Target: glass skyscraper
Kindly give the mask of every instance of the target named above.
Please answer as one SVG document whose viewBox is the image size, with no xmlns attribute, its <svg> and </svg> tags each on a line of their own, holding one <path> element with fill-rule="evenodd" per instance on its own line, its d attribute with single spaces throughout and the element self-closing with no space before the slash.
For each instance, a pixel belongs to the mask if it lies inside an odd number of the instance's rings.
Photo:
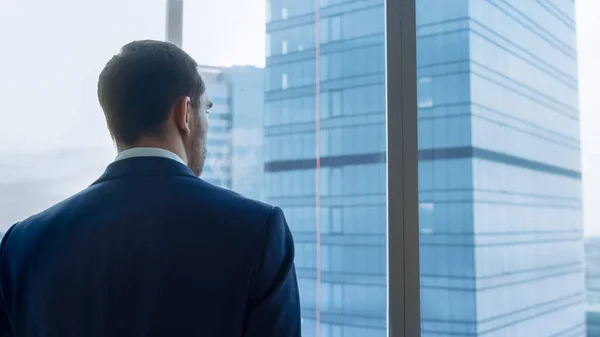
<svg viewBox="0 0 600 337">
<path fill-rule="evenodd" d="M 580 155 L 576 39 L 573 1 L 530 0 L 417 0 L 417 71 L 419 130 L 420 255 L 422 336 L 584 336 L 585 330 Z M 267 1 L 267 49 L 265 95 L 265 196 L 268 202 L 282 206 L 296 239 L 296 261 L 303 311 L 303 335 L 320 337 L 377 337 L 386 335 L 386 222 L 384 0 L 322 0 L 317 13 L 314 1 L 274 0 Z"/>
<path fill-rule="evenodd" d="M 225 68 L 218 67 L 200 66 L 199 71 L 207 86 L 213 105 L 208 116 L 210 126 L 207 141 L 207 149 L 208 155 L 202 176 L 204 180 L 216 185 L 233 190 L 250 198 L 261 199 L 263 172 L 263 139 L 264 69 L 246 66 L 240 66 Z"/>
<path fill-rule="evenodd" d="M 573 1 L 472 0 L 452 1 L 418 0 L 417 5 L 417 59 L 418 69 L 420 226 L 422 336 L 471 335 L 500 336 L 582 336 L 584 332 L 584 292 L 580 156 L 576 39 Z"/>
<path fill-rule="evenodd" d="M 265 111 L 265 165 L 266 201 L 283 207 L 295 237 L 296 249 L 296 265 L 301 295 L 304 336 L 315 336 L 318 321 L 321 336 L 383 337 L 386 333 L 386 251 L 385 76 L 383 1 L 358 1 L 339 3 L 321 3 L 319 28 L 315 26 L 315 1 L 273 0 L 268 5 Z M 316 123 L 317 113 L 319 117 L 319 185 L 317 191 L 316 160 L 317 144 Z M 319 223 L 320 244 L 317 248 L 316 227 Z M 319 57 L 316 57 L 316 42 L 320 42 Z M 316 92 L 317 74 L 320 80 L 318 96 Z M 317 101 L 320 108 L 315 112 Z"/>
</svg>

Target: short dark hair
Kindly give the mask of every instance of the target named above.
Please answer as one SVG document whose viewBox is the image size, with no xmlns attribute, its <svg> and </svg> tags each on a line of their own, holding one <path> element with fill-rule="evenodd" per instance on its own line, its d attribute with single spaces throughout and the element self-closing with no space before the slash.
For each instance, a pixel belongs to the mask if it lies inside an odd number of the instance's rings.
<svg viewBox="0 0 600 337">
<path fill-rule="evenodd" d="M 122 47 L 120 53 L 112 57 L 99 75 L 98 90 L 98 98 L 105 115 L 108 127 L 114 140 L 132 146 L 144 135 L 159 136 L 163 125 L 167 118 L 171 107 L 179 97 L 189 96 L 193 107 L 198 107 L 200 98 L 205 90 L 204 83 L 198 71 L 198 65 L 191 56 L 173 44 L 160 41 L 144 40 L 129 43 Z"/>
</svg>

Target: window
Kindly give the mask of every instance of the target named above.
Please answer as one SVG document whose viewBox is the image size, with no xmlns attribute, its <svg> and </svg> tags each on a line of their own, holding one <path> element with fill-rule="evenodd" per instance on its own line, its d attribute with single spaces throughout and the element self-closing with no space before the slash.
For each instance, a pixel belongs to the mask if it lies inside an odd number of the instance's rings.
<svg viewBox="0 0 600 337">
<path fill-rule="evenodd" d="M 330 221 L 331 225 L 331 229 L 332 233 L 336 233 L 338 234 L 342 233 L 343 229 L 342 207 L 335 207 L 331 209 L 331 217 Z"/>
<path fill-rule="evenodd" d="M 332 286 L 332 307 L 336 309 L 342 309 L 343 307 L 343 289 L 342 284 L 336 283 L 335 282 Z"/>
<path fill-rule="evenodd" d="M 343 182 L 342 175 L 342 169 L 338 167 L 335 167 L 331 169 L 331 194 L 334 195 L 341 195 L 342 193 L 342 186 Z"/>
<path fill-rule="evenodd" d="M 266 0 L 265 11 L 265 19 L 267 23 L 270 22 L 271 22 L 271 0 Z"/>
<path fill-rule="evenodd" d="M 570 1 L 511 2 L 511 10 L 487 1 L 466 2 L 451 9 L 435 5 L 436 1 L 416 0 L 417 41 L 416 46 L 417 106 L 418 128 L 418 165 L 419 227 L 411 227 L 420 230 L 419 246 L 421 335 L 468 335 L 473 333 L 521 336 L 585 335 L 586 334 L 583 241 L 583 235 L 600 234 L 599 226 L 584 225 L 581 188 L 589 185 L 581 174 L 579 162 L 588 160 L 581 152 L 580 132 L 585 133 L 586 108 L 576 102 L 586 80 L 574 85 L 587 69 L 580 54 L 598 31 L 598 27 L 586 37 L 574 27 L 582 27 L 582 4 Z M 569 305 L 550 307 L 559 298 L 573 298 Z M 543 270 L 544 277 L 528 277 L 530 272 Z M 478 24 L 465 30 L 463 18 Z M 548 138 L 552 134 L 561 137 L 568 135 L 569 139 Z M 588 76 L 591 85 L 597 75 Z M 533 314 L 537 313 L 552 310 L 552 314 Z M 567 113 L 572 119 L 564 119 L 562 113 Z M 586 266 L 599 263 L 588 260 Z"/>
<path fill-rule="evenodd" d="M 327 81 L 329 78 L 329 55 L 323 55 L 320 60 L 320 77 L 321 81 Z"/>
<path fill-rule="evenodd" d="M 337 41 L 341 39 L 342 37 L 342 24 L 341 17 L 339 16 L 335 16 L 330 18 L 330 27 L 329 31 L 330 35 L 329 37 L 329 41 Z"/>
<path fill-rule="evenodd" d="M 333 312 L 338 311 L 343 308 L 343 285 L 338 283 L 333 283 L 325 282 L 324 284 L 323 282 L 322 293 L 323 300 L 322 304 L 325 309 L 329 309 Z"/>
<path fill-rule="evenodd" d="M 331 303 L 332 291 L 331 287 L 332 288 L 330 283 L 323 283 L 322 288 L 322 300 L 321 305 L 325 308 L 329 308 L 333 305 Z"/>
<path fill-rule="evenodd" d="M 330 195 L 331 193 L 331 183 L 330 170 L 328 169 L 322 169 L 320 183 L 320 191 L 322 195 Z"/>
<path fill-rule="evenodd" d="M 325 17 L 322 19 L 319 26 L 320 30 L 320 43 L 324 44 L 326 43 L 338 41 L 342 38 L 342 23 L 341 16 L 337 15 L 338 16 Z"/>
<path fill-rule="evenodd" d="M 271 55 L 271 38 L 270 34 L 266 34 L 265 39 L 265 57 L 270 57 Z"/>
<path fill-rule="evenodd" d="M 326 17 L 320 21 L 319 26 L 320 35 L 319 38 L 321 44 L 324 44 L 329 42 L 330 23 L 330 19 Z"/>
<path fill-rule="evenodd" d="M 360 329 L 370 329 L 369 337 L 386 336 L 385 313 L 381 311 L 375 316 L 346 300 L 351 294 L 345 291 L 346 283 L 376 282 L 381 289 L 385 289 L 385 274 L 373 280 L 371 275 L 356 272 L 347 256 L 347 244 L 362 252 L 374 244 L 385 250 L 385 220 L 362 217 L 360 222 L 343 214 L 346 210 L 364 206 L 363 202 L 380 205 L 380 213 L 385 214 L 385 191 L 368 200 L 344 187 L 359 175 L 345 176 L 351 166 L 368 176 L 370 171 L 361 169 L 361 154 L 350 152 L 342 157 L 342 142 L 359 140 L 341 137 L 355 124 L 369 124 L 366 120 L 344 121 L 345 98 L 342 94 L 347 87 L 355 87 L 356 83 L 334 83 L 346 73 L 341 57 L 334 59 L 333 54 L 348 54 L 354 48 L 365 48 L 367 41 L 328 51 L 323 49 L 318 70 L 315 55 L 319 41 L 343 44 L 342 17 L 345 10 L 337 0 L 323 2 L 327 10 L 319 24 L 322 35 L 317 37 L 314 19 L 315 1 L 266 0 L 263 23 L 245 19 L 258 16 L 263 9 L 245 0 L 232 0 L 229 7 L 217 2 L 203 4 L 192 1 L 185 2 L 184 15 L 204 20 L 183 20 L 183 48 L 202 65 L 201 74 L 212 97 L 228 104 L 216 104 L 209 117 L 211 122 L 207 147 L 209 152 L 202 178 L 211 183 L 282 208 L 296 243 L 296 266 L 303 308 L 303 336 L 314 337 L 320 329 L 323 337 L 359 337 Z M 0 26 L 5 32 L 34 18 L 34 27 L 35 34 L 16 33 L 14 41 L 27 41 L 38 46 L 50 36 L 67 54 L 77 56 L 78 62 L 70 65 L 50 54 L 39 57 L 39 51 L 26 46 L 27 54 L 53 65 L 28 74 L 28 86 L 23 85 L 17 72 L 0 69 L 0 111 L 14 110 L 8 97 L 18 97 L 25 88 L 44 93 L 45 110 L 53 116 L 52 121 L 46 115 L 34 113 L 39 125 L 20 134 L 0 123 L 1 142 L 20 156 L 15 160 L 4 148 L 0 149 L 0 172 L 19 193 L 7 192 L 7 185 L 0 181 L 0 231 L 5 232 L 8 222 L 16 222 L 88 186 L 114 158 L 115 152 L 95 97 L 95 88 L 99 69 L 127 40 L 163 39 L 164 1 L 144 3 L 140 0 L 107 0 L 103 6 L 91 4 L 92 10 L 75 5 L 68 15 L 58 10 L 67 0 L 59 1 L 41 16 L 34 13 L 27 17 L 21 15 L 29 9 L 19 3 L 9 9 L 10 15 L 0 13 Z M 10 64 L 27 71 L 27 65 L 5 53 L 0 56 L 0 64 Z M 57 100 L 59 90 L 63 95 L 86 98 L 67 106 Z M 338 316 L 340 323 L 316 322 L 316 309 L 321 317 Z M 110 15 L 116 30 L 98 29 L 106 24 L 99 19 Z M 55 79 L 60 77 L 73 86 L 55 80 L 57 87 L 49 90 L 43 79 Z M 367 5 L 378 9 L 381 20 L 375 24 L 383 26 L 383 2 Z M 75 26 L 78 30 L 64 30 L 54 24 L 56 20 Z M 381 54 L 370 59 L 363 57 L 359 61 L 381 63 L 385 60 Z M 377 228 L 376 234 L 357 236 L 347 230 L 350 225 L 357 234 Z M 68 134 L 83 140 L 89 140 L 90 144 L 73 144 Z M 246 47 L 264 38 L 264 49 Z M 316 198 L 321 200 L 322 216 L 317 219 Z M 356 3 L 348 9 L 362 11 L 363 4 Z M 372 79 L 356 76 L 353 81 L 360 83 Z M 385 260 L 370 261 L 385 269 Z M 20 140 L 20 135 L 26 135 L 37 142 Z M 377 305 L 383 311 L 387 303 L 380 299 Z M 371 136 L 385 141 L 383 132 Z M 7 23 L 6 18 L 14 15 L 18 20 Z M 123 11 L 106 11 L 118 5 Z M 322 236 L 319 247 L 316 240 L 317 233 Z M 54 118 L 75 123 L 57 123 Z M 321 166 L 317 168 L 315 160 L 321 158 Z M 206 45 L 215 46 L 206 54 Z M 377 75 L 382 79 L 385 75 L 382 69 Z M 86 115 L 86 120 L 70 117 Z M 382 119 L 386 111 L 379 110 Z M 198 34 L 207 30 L 212 34 Z M 368 158 L 380 162 L 382 158 Z M 317 77 L 320 89 L 317 94 Z"/>
<path fill-rule="evenodd" d="M 342 53 L 332 53 L 334 54 L 329 54 L 329 59 L 330 57 L 329 63 L 330 73 L 329 78 L 333 80 L 334 79 L 338 79 L 342 77 L 342 68 L 344 63 L 343 62 Z M 347 52 L 350 53 L 352 52 Z"/>
<path fill-rule="evenodd" d="M 331 94 L 331 113 L 333 117 L 337 117 L 341 115 L 342 113 L 342 96 L 340 91 L 332 91 Z"/>
<path fill-rule="evenodd" d="M 111 0 L 12 1 L 0 11 L 0 30 L 4 41 L 20 53 L 0 53 L 0 231 L 88 187 L 114 159 L 116 152 L 96 95 L 99 70 L 128 41 L 149 39 L 174 41 L 202 65 L 199 70 L 216 105 L 211 111 L 203 180 L 283 209 L 296 244 L 296 266 L 302 301 L 303 337 L 385 337 L 388 333 L 388 297 L 403 293 L 406 328 L 416 326 L 420 331 L 404 336 L 584 336 L 598 310 L 585 306 L 600 301 L 600 257 L 591 252 L 600 250 L 600 167 L 598 99 L 598 1 L 505 0 L 501 1 L 401 0 L 273 0 L 185 1 L 184 16 L 203 20 L 180 20 L 178 8 L 164 6 L 178 1 Z M 19 102 L 30 101 L 32 92 L 43 106 L 19 116 Z M 50 40 L 60 53 L 45 53 Z M 417 23 L 410 30 L 405 20 Z"/>
<path fill-rule="evenodd" d="M 432 77 L 423 77 L 418 79 L 418 108 L 428 108 L 433 106 L 433 98 L 432 81 Z"/>
<path fill-rule="evenodd" d="M 325 119 L 330 117 L 331 112 L 329 111 L 331 110 L 330 105 L 330 92 L 326 91 L 323 91 L 320 96 L 320 111 L 319 111 L 321 118 Z"/>
</svg>

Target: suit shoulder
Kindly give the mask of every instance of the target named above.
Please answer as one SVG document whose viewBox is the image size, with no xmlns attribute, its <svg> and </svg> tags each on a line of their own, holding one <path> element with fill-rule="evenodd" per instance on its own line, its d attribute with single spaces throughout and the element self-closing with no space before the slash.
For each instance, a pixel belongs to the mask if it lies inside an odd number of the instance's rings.
<svg viewBox="0 0 600 337">
<path fill-rule="evenodd" d="M 206 189 L 210 196 L 210 199 L 219 203 L 228 208 L 234 206 L 232 210 L 255 211 L 268 215 L 274 207 L 266 203 L 257 200 L 251 199 L 233 191 L 217 186 L 211 184 L 205 181 L 199 179 L 198 184 L 202 185 Z"/>
<path fill-rule="evenodd" d="M 85 198 L 86 189 L 42 211 L 32 215 L 18 222 L 11 227 L 11 238 L 15 238 L 24 234 L 28 237 L 34 237 L 33 233 L 42 231 L 54 220 L 65 212 L 70 210 L 71 215 L 77 211 L 77 204 L 81 202 L 82 198 Z"/>
<path fill-rule="evenodd" d="M 248 251 L 262 251 L 265 243 L 265 237 L 272 228 L 282 210 L 278 208 L 263 202 L 251 199 L 230 190 L 213 185 L 199 179 L 196 183 L 203 188 L 194 188 L 192 193 L 198 193 L 194 198 L 189 201 L 193 204 L 202 204 L 202 206 L 195 208 L 199 219 L 213 219 L 220 224 L 218 227 L 230 233 L 237 233 L 234 235 L 228 235 L 229 239 L 237 242 L 243 246 L 248 245 L 254 246 Z"/>
</svg>

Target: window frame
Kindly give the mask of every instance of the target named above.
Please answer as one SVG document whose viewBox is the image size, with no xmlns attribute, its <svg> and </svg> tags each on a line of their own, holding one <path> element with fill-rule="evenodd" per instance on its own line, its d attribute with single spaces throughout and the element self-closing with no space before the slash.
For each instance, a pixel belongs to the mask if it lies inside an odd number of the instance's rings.
<svg viewBox="0 0 600 337">
<path fill-rule="evenodd" d="M 416 45 L 416 0 L 385 0 L 386 108 L 387 222 L 387 324 L 388 336 L 392 337 L 421 336 L 420 301 L 419 242 L 418 206 L 418 145 L 417 100 Z"/>
</svg>

